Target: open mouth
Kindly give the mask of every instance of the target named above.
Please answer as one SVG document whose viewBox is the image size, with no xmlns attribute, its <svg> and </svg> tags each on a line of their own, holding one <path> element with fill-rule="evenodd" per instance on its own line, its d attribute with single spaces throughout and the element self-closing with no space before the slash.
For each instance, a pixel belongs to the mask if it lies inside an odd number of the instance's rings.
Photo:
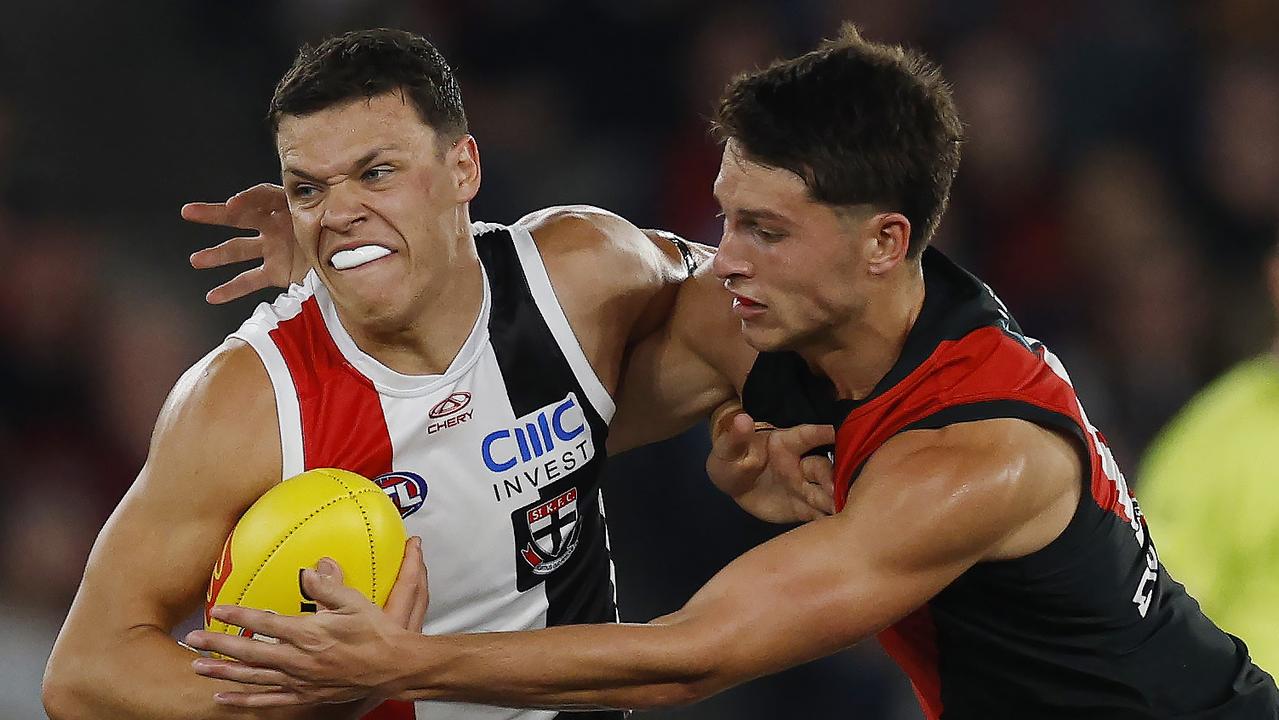
<svg viewBox="0 0 1279 720">
<path fill-rule="evenodd" d="M 391 249 L 378 245 L 363 245 L 357 247 L 345 249 L 334 253 L 330 259 L 330 263 L 333 268 L 340 271 L 356 268 L 392 254 Z"/>
</svg>

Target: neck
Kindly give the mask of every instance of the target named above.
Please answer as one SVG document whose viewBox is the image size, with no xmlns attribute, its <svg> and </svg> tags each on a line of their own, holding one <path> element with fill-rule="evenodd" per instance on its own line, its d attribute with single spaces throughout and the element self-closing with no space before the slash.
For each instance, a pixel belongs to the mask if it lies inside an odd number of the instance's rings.
<svg viewBox="0 0 1279 720">
<path fill-rule="evenodd" d="M 423 289 L 410 306 L 409 316 L 382 323 L 343 323 L 356 344 L 361 350 L 392 370 L 407 375 L 431 375 L 444 373 L 462 348 L 475 324 L 483 302 L 483 275 L 473 244 L 464 243 L 461 251 L 439 263 L 452 269 L 437 276 L 442 282 Z"/>
<path fill-rule="evenodd" d="M 921 267 L 915 264 L 904 269 L 902 278 L 892 280 L 893 286 L 867 304 L 865 311 L 812 346 L 798 350 L 814 372 L 829 379 L 834 386 L 838 398 L 858 400 L 866 397 L 898 361 L 907 337 L 922 309 L 925 293 Z"/>
</svg>

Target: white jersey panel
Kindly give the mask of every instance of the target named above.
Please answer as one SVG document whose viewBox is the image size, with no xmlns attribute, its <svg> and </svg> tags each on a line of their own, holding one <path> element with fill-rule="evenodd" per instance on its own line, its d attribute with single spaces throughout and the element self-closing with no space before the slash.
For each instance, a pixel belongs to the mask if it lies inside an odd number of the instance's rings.
<svg viewBox="0 0 1279 720">
<path fill-rule="evenodd" d="M 296 317 L 301 311 L 303 302 L 312 297 L 318 280 L 312 270 L 301 284 L 294 284 L 271 304 L 261 303 L 239 329 L 228 337 L 244 341 L 254 349 L 265 366 L 274 391 L 281 440 L 282 460 L 281 480 L 295 476 L 305 469 L 304 464 L 300 409 L 296 390 L 282 354 L 270 336 L 270 332 L 278 328 L 281 322 Z"/>
<path fill-rule="evenodd" d="M 422 631 L 432 634 L 530 630 L 567 622 L 600 621 L 574 619 L 580 599 L 602 596 L 578 594 L 579 568 L 598 567 L 606 579 L 589 587 L 615 588 L 604 534 L 602 563 L 590 566 L 582 557 L 590 552 L 582 528 L 597 510 L 586 500 L 597 492 L 605 428 L 614 411 L 613 400 L 597 378 L 560 308 L 531 236 L 525 230 L 501 228 L 510 232 L 505 259 L 492 266 L 510 281 L 520 271 L 528 279 L 528 294 L 514 301 L 508 292 L 504 314 L 493 316 L 493 293 L 484 264 L 484 298 L 471 332 L 449 367 L 441 375 L 411 376 L 395 372 L 361 350 L 346 331 L 329 294 L 313 272 L 270 305 L 262 304 L 233 336 L 251 345 L 265 364 L 276 398 L 286 479 L 305 470 L 303 414 L 292 372 L 313 372 L 276 346 L 276 338 L 314 337 L 316 310 L 344 368 L 366 378 L 376 392 L 391 446 L 391 471 L 377 479 L 401 509 L 409 535 L 419 535 L 430 579 L 431 600 Z M 559 713 L 448 703 L 416 702 L 415 717 L 469 720 L 551 720 Z M 531 342 L 523 309 L 533 305 L 547 327 Z M 295 332 L 305 308 L 310 335 L 272 337 L 272 331 Z M 341 423 L 341 417 L 311 415 L 306 422 Z M 490 324 L 501 329 L 496 350 Z M 529 402 L 529 387 L 536 389 L 536 402 Z M 512 328 L 518 329 L 519 343 L 511 341 Z"/>
</svg>

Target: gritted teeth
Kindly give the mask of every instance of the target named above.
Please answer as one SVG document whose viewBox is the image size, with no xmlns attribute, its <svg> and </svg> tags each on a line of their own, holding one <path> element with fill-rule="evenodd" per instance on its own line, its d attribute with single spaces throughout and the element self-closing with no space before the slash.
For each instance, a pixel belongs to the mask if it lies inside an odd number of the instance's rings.
<svg viewBox="0 0 1279 720">
<path fill-rule="evenodd" d="M 348 270 L 363 265 L 391 254 L 391 249 L 376 245 L 366 245 L 340 251 L 332 256 L 330 263 L 336 270 Z"/>
</svg>

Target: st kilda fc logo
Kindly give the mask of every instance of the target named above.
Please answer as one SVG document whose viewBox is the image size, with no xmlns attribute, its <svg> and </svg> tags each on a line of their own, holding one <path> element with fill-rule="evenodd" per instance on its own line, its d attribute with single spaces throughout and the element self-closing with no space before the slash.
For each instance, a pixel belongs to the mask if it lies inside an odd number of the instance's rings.
<svg viewBox="0 0 1279 720">
<path fill-rule="evenodd" d="M 533 587 L 565 563 L 578 545 L 581 531 L 578 508 L 579 490 L 575 487 L 544 493 L 539 500 L 512 513 L 518 559 L 517 586 L 520 591 Z"/>
</svg>

